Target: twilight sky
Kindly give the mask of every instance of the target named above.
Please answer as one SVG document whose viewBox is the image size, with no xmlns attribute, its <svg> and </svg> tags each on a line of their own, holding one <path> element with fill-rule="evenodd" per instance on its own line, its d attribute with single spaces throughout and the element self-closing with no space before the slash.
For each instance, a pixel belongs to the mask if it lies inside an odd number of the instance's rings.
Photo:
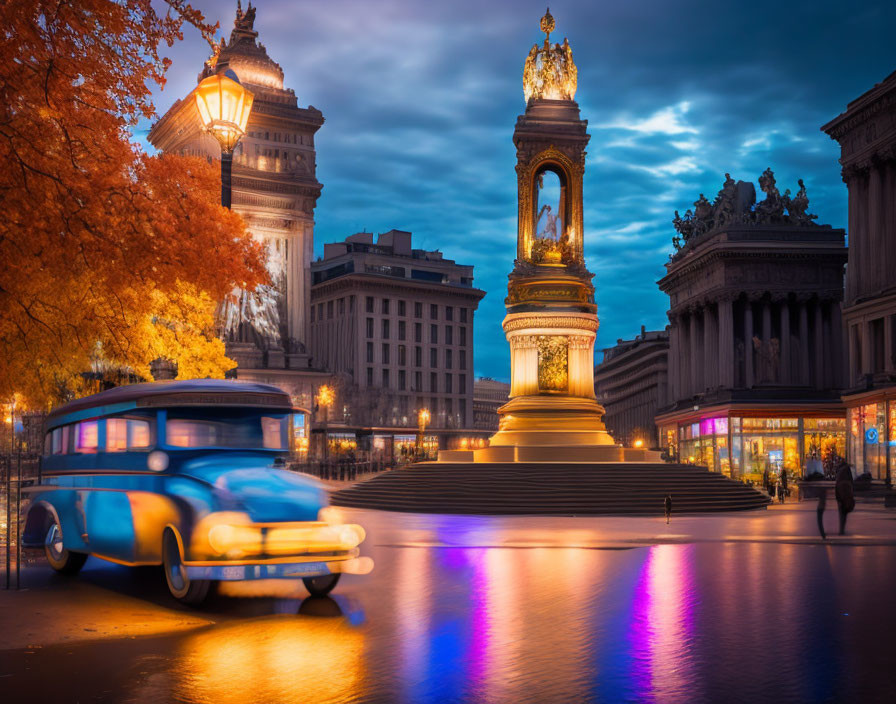
<svg viewBox="0 0 896 704">
<path fill-rule="evenodd" d="M 671 250 L 673 210 L 684 212 L 703 191 L 711 201 L 729 171 L 734 179 L 754 181 L 768 165 L 775 171 L 782 192 L 804 177 L 817 221 L 845 228 L 847 191 L 839 176 L 839 147 L 818 129 L 896 68 L 896 5 L 890 0 L 755 0 L 745 3 L 686 0 L 568 1 L 550 3 L 557 24 L 552 40 L 569 39 L 579 71 L 577 100 L 591 132 L 584 187 L 586 261 L 595 278 L 600 327 L 597 349 L 666 324 L 667 297 L 655 286 Z M 500 327 L 507 279 L 515 254 L 516 204 L 515 152 L 511 139 L 516 117 L 523 112 L 522 65 L 531 44 L 544 39 L 538 27 L 545 0 L 454 0 L 450 3 L 404 0 L 257 0 L 256 30 L 303 106 L 314 105 L 326 116 L 316 142 L 319 181 L 325 185 L 316 209 L 315 256 L 322 254 L 324 244 L 360 230 L 382 232 L 395 228 L 414 232 L 414 246 L 441 250 L 446 257 L 475 266 L 475 285 L 488 292 L 475 318 L 475 374 L 509 380 L 509 351 Z M 173 59 L 166 88 L 155 93 L 159 114 L 192 89 L 209 48 L 196 32 L 187 29 L 184 41 L 165 52 Z M 237 0 L 192 0 L 229 37 Z"/>
</svg>

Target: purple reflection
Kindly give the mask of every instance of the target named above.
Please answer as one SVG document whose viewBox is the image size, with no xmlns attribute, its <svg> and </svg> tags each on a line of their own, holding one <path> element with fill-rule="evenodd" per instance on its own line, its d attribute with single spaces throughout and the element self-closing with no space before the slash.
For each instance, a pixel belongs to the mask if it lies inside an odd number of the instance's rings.
<svg viewBox="0 0 896 704">
<path fill-rule="evenodd" d="M 693 546 L 659 545 L 650 548 L 635 589 L 629 635 L 632 662 L 630 676 L 636 700 L 665 701 L 693 700 L 696 680 L 691 652 L 691 646 L 695 633 L 695 609 L 696 593 L 693 575 Z"/>
</svg>

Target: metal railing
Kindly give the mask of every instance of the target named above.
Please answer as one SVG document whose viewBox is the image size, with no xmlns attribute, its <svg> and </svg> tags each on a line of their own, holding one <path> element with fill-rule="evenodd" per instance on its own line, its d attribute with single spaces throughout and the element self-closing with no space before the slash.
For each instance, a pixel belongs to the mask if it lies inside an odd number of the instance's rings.
<svg viewBox="0 0 896 704">
<path fill-rule="evenodd" d="M 22 488 L 31 484 L 37 479 L 39 471 L 39 463 L 37 458 L 23 453 L 20 446 L 16 451 L 4 453 L 0 458 L 0 464 L 3 468 L 3 491 L 0 497 L 4 505 L 5 519 L 4 542 L 5 564 L 5 589 L 12 589 L 12 574 L 13 548 L 15 551 L 15 589 L 21 589 L 21 573 L 22 551 L 21 545 L 22 525 Z"/>
</svg>

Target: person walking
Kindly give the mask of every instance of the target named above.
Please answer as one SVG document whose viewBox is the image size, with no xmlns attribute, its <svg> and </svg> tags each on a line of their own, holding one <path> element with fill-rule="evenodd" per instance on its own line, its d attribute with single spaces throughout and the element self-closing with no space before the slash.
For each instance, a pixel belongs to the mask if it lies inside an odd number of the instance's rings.
<svg viewBox="0 0 896 704">
<path fill-rule="evenodd" d="M 785 469 L 782 469 L 780 475 L 779 491 L 780 495 L 780 502 L 783 503 L 788 492 L 788 483 L 786 471 Z"/>
<path fill-rule="evenodd" d="M 823 522 L 823 516 L 826 508 L 827 490 L 825 487 L 820 487 L 819 492 L 817 508 L 817 521 L 819 532 L 824 541 L 826 539 L 826 535 Z"/>
<path fill-rule="evenodd" d="M 838 506 L 840 535 L 844 535 L 847 516 L 854 509 L 855 505 L 852 474 L 848 464 L 843 460 L 838 471 L 835 486 L 835 496 Z"/>
<path fill-rule="evenodd" d="M 667 494 L 664 500 L 664 510 L 667 526 L 669 523 L 672 510 L 672 499 L 670 494 Z"/>
</svg>

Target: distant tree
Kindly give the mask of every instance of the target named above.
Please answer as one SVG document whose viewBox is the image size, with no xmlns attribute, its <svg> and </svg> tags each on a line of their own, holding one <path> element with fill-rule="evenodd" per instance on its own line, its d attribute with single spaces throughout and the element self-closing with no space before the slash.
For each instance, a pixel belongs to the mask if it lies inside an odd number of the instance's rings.
<svg viewBox="0 0 896 704">
<path fill-rule="evenodd" d="M 31 404 L 44 405 L 81 390 L 81 373 L 98 360 L 147 377 L 149 361 L 162 355 L 178 362 L 180 376 L 222 376 L 232 364 L 214 330 L 214 307 L 237 286 L 251 289 L 266 279 L 261 247 L 252 240 L 239 216 L 219 206 L 220 183 L 216 168 L 202 159 L 169 155 L 149 156 L 131 141 L 129 128 L 155 113 L 151 100 L 152 84 L 162 85 L 169 61 L 160 56 L 160 46 L 181 39 L 185 20 L 208 34 L 216 28 L 204 25 L 202 15 L 183 2 L 170 0 L 167 14 L 156 13 L 150 0 L 8 0 L 0 3 L 0 321 L 0 399 L 20 391 Z"/>
</svg>

